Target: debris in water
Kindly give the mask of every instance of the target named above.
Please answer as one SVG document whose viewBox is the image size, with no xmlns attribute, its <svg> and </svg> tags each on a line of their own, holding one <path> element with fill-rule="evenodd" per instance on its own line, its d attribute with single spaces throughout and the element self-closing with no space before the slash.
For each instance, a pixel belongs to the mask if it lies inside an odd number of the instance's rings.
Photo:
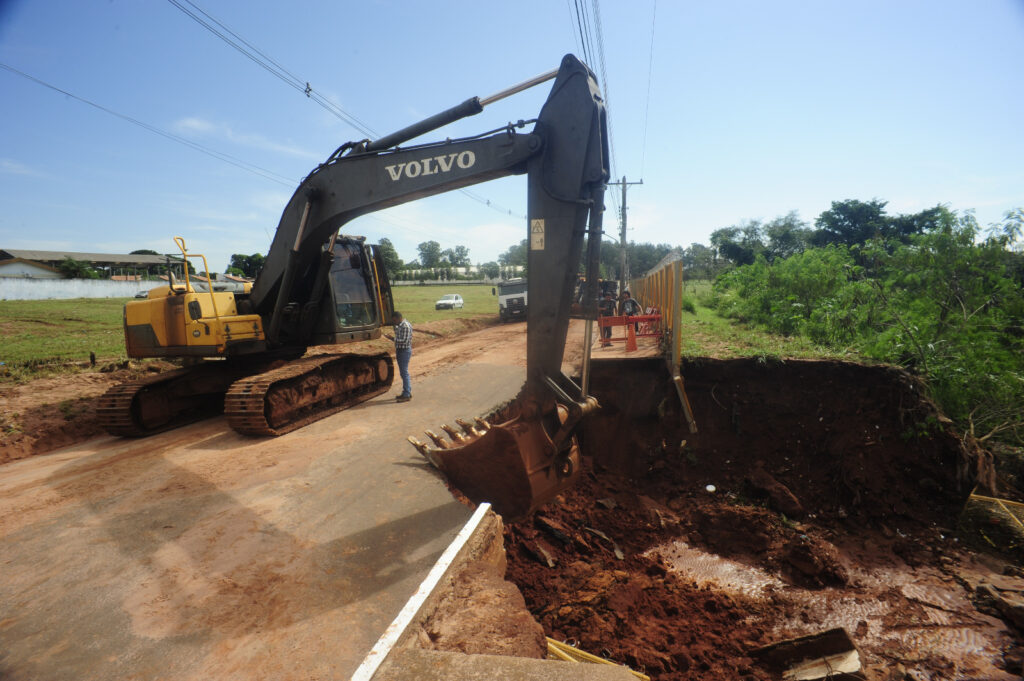
<svg viewBox="0 0 1024 681">
<path fill-rule="evenodd" d="M 816 681 L 820 679 L 853 678 L 865 678 L 859 673 L 861 666 L 859 652 L 844 628 L 836 628 L 825 632 L 777 642 L 751 651 L 751 655 L 762 662 L 766 667 L 775 672 L 782 672 L 782 678 L 787 681 Z"/>
</svg>

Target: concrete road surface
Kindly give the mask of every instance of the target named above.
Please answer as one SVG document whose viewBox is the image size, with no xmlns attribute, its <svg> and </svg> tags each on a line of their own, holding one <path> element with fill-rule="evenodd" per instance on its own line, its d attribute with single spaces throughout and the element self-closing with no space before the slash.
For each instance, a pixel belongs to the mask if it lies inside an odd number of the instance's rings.
<svg viewBox="0 0 1024 681">
<path fill-rule="evenodd" d="M 249 439 L 232 432 L 221 417 L 142 440 L 107 438 L 0 467 L 0 677 L 3 681 L 109 679 L 347 679 L 471 513 L 452 499 L 442 481 L 404 439 L 457 417 L 472 417 L 515 395 L 524 378 L 525 325 L 485 329 L 474 343 L 470 338 L 414 354 L 414 400 L 395 404 L 399 383 L 388 394 L 277 439 Z"/>
</svg>

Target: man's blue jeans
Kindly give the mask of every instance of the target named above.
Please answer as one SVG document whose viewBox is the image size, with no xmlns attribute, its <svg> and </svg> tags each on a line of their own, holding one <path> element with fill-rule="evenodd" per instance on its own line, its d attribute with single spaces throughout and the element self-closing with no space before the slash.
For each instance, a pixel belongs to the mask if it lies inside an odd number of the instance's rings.
<svg viewBox="0 0 1024 681">
<path fill-rule="evenodd" d="M 411 347 L 402 349 L 396 349 L 396 358 L 398 365 L 399 371 L 403 384 L 403 395 L 411 395 L 411 380 L 408 368 L 412 353 Z"/>
</svg>

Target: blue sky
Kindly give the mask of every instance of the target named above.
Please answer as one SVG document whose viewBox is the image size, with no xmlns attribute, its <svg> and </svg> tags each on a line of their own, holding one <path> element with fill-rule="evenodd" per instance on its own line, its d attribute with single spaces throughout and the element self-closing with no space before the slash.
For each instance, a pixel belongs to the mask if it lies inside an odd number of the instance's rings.
<svg viewBox="0 0 1024 681">
<path fill-rule="evenodd" d="M 1024 204 L 1024 1 L 692 2 L 602 0 L 599 4 L 604 61 L 591 60 L 610 101 L 615 177 L 644 182 L 628 192 L 630 240 L 676 244 L 707 243 L 711 231 L 749 219 L 770 219 L 795 209 L 809 223 L 835 199 L 886 200 L 892 213 L 913 212 L 943 203 L 957 210 L 973 210 L 983 225 Z M 221 271 L 232 253 L 266 252 L 282 210 L 300 180 L 341 143 L 366 136 L 278 79 L 198 25 L 167 0 L 0 0 L 0 63 L 128 117 L 271 172 L 271 180 L 194 150 L 0 68 L 0 248 L 123 252 L 143 248 L 170 253 L 177 234 Z M 485 96 L 555 67 L 567 51 L 582 56 L 573 0 L 525 0 L 512 4 L 477 0 L 324 2 L 287 3 L 267 0 L 195 0 L 195 4 L 382 136 L 475 95 Z M 474 262 L 488 261 L 525 236 L 525 180 L 520 176 L 478 185 L 471 192 L 506 211 L 495 210 L 459 192 L 415 202 L 354 221 L 345 232 L 392 240 L 405 260 L 416 258 L 416 244 L 433 238 L 445 248 L 466 245 Z M 421 140 L 473 134 L 536 115 L 548 89 L 542 85 Z M 614 212 L 604 221 L 609 231 L 617 230 Z M 585 0 L 593 22 L 594 0 Z"/>
</svg>

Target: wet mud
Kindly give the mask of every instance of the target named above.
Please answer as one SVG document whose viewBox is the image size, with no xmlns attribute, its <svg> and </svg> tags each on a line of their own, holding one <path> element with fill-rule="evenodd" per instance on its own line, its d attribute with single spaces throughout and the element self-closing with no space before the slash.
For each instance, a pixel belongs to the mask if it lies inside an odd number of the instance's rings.
<svg viewBox="0 0 1024 681">
<path fill-rule="evenodd" d="M 911 376 L 897 369 L 818 361 L 759 362 L 710 360 L 682 367 L 699 432 L 690 434 L 663 363 L 595 362 L 592 389 L 603 405 L 601 416 L 587 421 L 580 438 L 588 466 L 582 482 L 527 520 L 506 526 L 507 578 L 519 587 L 532 614 L 549 636 L 628 665 L 657 679 L 781 679 L 754 651 L 782 640 L 843 628 L 857 647 L 865 679 L 1020 679 L 1021 636 L 1010 613 L 985 599 L 985 593 L 1018 594 L 1024 587 L 1019 571 L 966 549 L 956 530 L 962 507 L 975 486 L 985 490 L 994 478 L 988 456 L 965 446 Z"/>
</svg>

